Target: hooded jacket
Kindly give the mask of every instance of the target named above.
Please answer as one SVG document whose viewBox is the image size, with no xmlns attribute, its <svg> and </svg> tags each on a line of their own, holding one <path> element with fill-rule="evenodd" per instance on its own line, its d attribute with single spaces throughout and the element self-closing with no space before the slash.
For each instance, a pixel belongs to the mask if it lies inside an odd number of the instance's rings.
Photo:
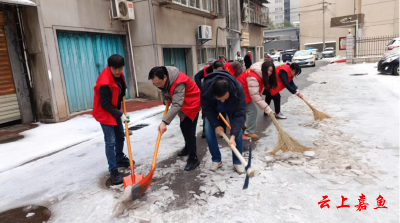
<svg viewBox="0 0 400 223">
<path fill-rule="evenodd" d="M 173 96 L 171 96 L 171 87 L 173 87 L 175 82 L 178 79 L 180 71 L 176 67 L 170 66 L 166 66 L 168 74 L 168 79 L 164 88 L 159 88 L 161 91 L 162 102 L 163 100 L 164 104 L 166 99 L 170 99 L 172 101 L 172 105 L 163 120 L 166 124 L 170 124 L 177 114 L 180 118 L 181 123 L 187 115 L 182 111 L 184 104 L 185 100 L 186 88 L 188 87 L 186 83 L 179 83 L 175 84 L 175 87 L 173 91 Z M 200 91 L 197 86 L 193 86 L 198 90 L 198 100 L 196 100 L 192 103 L 198 103 L 198 108 L 197 113 L 200 108 L 200 103 L 198 102 L 200 98 Z M 195 85 L 194 81 L 192 84 Z"/>
<path fill-rule="evenodd" d="M 217 70 L 212 73 L 207 75 L 204 79 L 202 84 L 201 95 L 201 104 L 203 111 L 204 116 L 208 119 L 212 127 L 216 128 L 221 125 L 218 118 L 219 114 L 217 108 L 217 99 L 214 98 L 213 89 L 213 84 L 219 79 L 223 79 L 227 80 L 230 84 L 229 97 L 224 103 L 226 110 L 226 112 L 230 120 L 231 130 L 231 135 L 235 135 L 235 137 L 238 137 L 245 123 L 246 111 L 246 101 L 245 96 L 242 85 L 237 81 L 235 77 L 228 72 L 224 70 Z"/>
<path fill-rule="evenodd" d="M 250 68 L 250 71 L 254 73 L 260 77 L 258 81 L 257 78 L 248 75 L 246 78 L 248 94 L 250 95 L 251 100 L 255 102 L 260 109 L 265 110 L 268 106 L 268 105 L 263 99 L 260 94 L 262 92 L 259 90 L 263 88 L 262 76 L 262 72 L 261 69 L 263 62 L 256 62 L 258 63 L 254 63 Z"/>
</svg>

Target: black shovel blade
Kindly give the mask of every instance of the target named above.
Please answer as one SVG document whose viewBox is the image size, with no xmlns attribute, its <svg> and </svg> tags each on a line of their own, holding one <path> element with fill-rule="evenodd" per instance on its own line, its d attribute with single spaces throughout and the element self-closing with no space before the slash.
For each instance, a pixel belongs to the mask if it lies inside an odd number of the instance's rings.
<svg viewBox="0 0 400 223">
<path fill-rule="evenodd" d="M 251 160 L 252 156 L 251 151 L 251 144 L 250 142 L 249 151 L 249 156 L 248 165 L 245 167 L 246 173 L 245 183 L 244 184 L 243 189 L 247 189 L 249 184 L 249 176 L 247 175 L 247 171 L 250 166 L 251 168 Z"/>
</svg>

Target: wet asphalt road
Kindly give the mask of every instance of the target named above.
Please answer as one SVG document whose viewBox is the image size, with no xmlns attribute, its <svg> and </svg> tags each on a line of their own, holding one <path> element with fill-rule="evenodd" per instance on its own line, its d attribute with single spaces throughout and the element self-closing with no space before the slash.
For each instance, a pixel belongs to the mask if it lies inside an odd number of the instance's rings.
<svg viewBox="0 0 400 223">
<path fill-rule="evenodd" d="M 199 188 L 202 184 L 201 179 L 197 178 L 197 177 L 201 172 L 200 168 L 196 168 L 195 170 L 188 172 L 182 170 L 181 172 L 174 174 L 169 174 L 161 179 L 154 179 L 152 186 L 154 191 L 164 185 L 168 185 L 173 191 L 173 193 L 180 196 L 168 205 L 168 210 L 176 210 L 188 207 L 191 204 L 193 196 L 187 191 L 194 191 L 198 194 L 200 194 Z M 303 67 L 301 75 L 294 79 L 295 84 L 297 85 L 300 91 L 310 85 L 312 82 L 307 81 L 307 77 L 312 73 L 316 71 L 321 67 L 327 65 L 329 61 L 324 61 L 318 60 L 315 67 Z M 272 123 L 269 117 L 265 117 L 259 109 L 258 122 L 256 133 L 260 138 L 265 137 L 265 136 L 262 132 Z M 201 161 L 205 155 L 208 151 L 206 139 L 201 139 L 201 133 L 199 133 L 197 137 L 197 155 Z M 177 159 L 181 159 L 186 160 L 186 158 L 179 158 L 175 154 L 168 159 L 157 164 L 158 167 L 170 166 L 171 164 L 175 163 Z M 281 96 L 281 105 L 287 102 L 288 98 L 291 94 L 290 92 L 284 89 L 284 90 L 280 92 Z M 244 150 L 248 150 L 249 141 L 245 139 Z M 202 161 L 200 165 L 203 168 L 206 161 Z M 223 139 L 219 139 L 219 144 L 224 144 Z M 270 106 L 274 110 L 273 101 Z M 223 196 L 223 194 L 217 194 L 213 196 Z M 252 147 L 255 148 L 255 143 Z M 286 111 L 282 111 L 283 114 Z M 145 197 L 141 199 L 146 199 Z"/>
</svg>

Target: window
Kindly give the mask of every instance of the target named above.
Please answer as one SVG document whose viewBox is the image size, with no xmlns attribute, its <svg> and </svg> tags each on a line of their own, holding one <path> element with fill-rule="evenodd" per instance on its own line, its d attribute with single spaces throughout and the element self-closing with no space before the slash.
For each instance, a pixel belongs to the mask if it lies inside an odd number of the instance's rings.
<svg viewBox="0 0 400 223">
<path fill-rule="evenodd" d="M 282 3 L 282 0 L 275 0 L 275 3 Z"/>
<path fill-rule="evenodd" d="M 205 64 L 206 62 L 206 49 L 204 48 L 202 49 L 197 49 L 197 63 L 200 64 Z"/>
<path fill-rule="evenodd" d="M 283 17 L 283 15 L 277 15 L 276 14 L 275 19 L 282 19 Z"/>
<path fill-rule="evenodd" d="M 207 61 L 213 60 L 217 59 L 215 57 L 215 48 L 207 48 Z"/>
<path fill-rule="evenodd" d="M 193 8 L 199 9 L 200 10 L 209 12 L 213 10 L 214 2 L 214 0 L 173 0 L 173 2 L 178 4 Z"/>
<path fill-rule="evenodd" d="M 225 56 L 226 54 L 226 50 L 225 52 L 226 48 L 219 47 L 218 50 L 218 56 Z"/>
</svg>

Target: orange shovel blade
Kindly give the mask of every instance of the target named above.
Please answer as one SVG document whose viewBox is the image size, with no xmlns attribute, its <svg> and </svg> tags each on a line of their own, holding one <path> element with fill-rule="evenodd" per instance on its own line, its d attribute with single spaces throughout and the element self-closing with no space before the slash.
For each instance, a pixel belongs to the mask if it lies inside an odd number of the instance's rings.
<svg viewBox="0 0 400 223">
<path fill-rule="evenodd" d="M 127 186 L 132 186 L 139 183 L 143 178 L 143 175 L 135 175 L 134 178 L 134 183 L 132 180 L 132 176 L 130 175 L 128 176 L 127 176 L 123 178 L 124 188 L 129 187 Z"/>
<path fill-rule="evenodd" d="M 152 168 L 149 174 L 136 184 L 132 186 L 131 195 L 132 193 L 132 201 L 133 201 L 140 198 L 140 197 L 144 195 L 150 186 L 151 185 L 155 169 L 156 168 Z"/>
</svg>

